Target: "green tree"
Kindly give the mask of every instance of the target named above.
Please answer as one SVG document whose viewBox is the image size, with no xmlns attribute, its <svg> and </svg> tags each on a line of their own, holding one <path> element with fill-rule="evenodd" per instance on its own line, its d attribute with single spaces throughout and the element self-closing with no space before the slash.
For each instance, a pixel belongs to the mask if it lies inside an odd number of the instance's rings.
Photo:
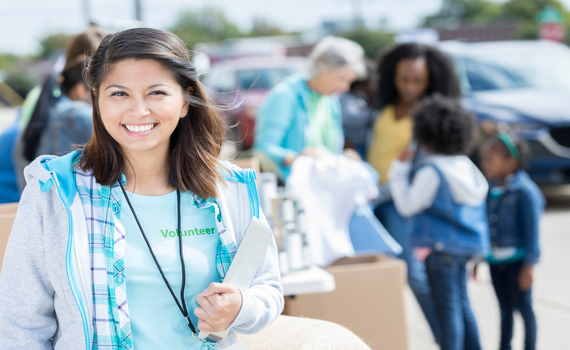
<svg viewBox="0 0 570 350">
<path fill-rule="evenodd" d="M 71 36 L 67 34 L 61 33 L 57 33 L 55 34 L 49 35 L 41 39 L 40 42 L 42 49 L 38 57 L 41 58 L 46 58 L 60 53 L 64 50 L 67 43 Z"/>
<path fill-rule="evenodd" d="M 539 24 L 537 18 L 538 14 L 549 6 L 561 13 L 566 28 L 567 36 L 567 43 L 570 43 L 570 13 L 560 1 L 554 0 L 510 0 L 503 4 L 501 14 L 501 18 L 507 20 L 514 20 L 519 22 L 520 26 L 517 37 L 520 39 L 538 39 L 538 34 Z"/>
<path fill-rule="evenodd" d="M 247 35 L 251 37 L 266 36 L 274 36 L 286 34 L 283 30 L 277 26 L 269 22 L 266 18 L 254 18 L 251 30 Z"/>
<path fill-rule="evenodd" d="M 488 23 L 496 20 L 499 16 L 501 12 L 501 4 L 485 0 L 444 0 L 440 9 L 437 13 L 428 16 L 424 18 L 422 25 L 429 27 L 436 27 L 450 24 L 465 23 Z"/>
<path fill-rule="evenodd" d="M 366 58 L 375 59 L 379 52 L 394 43 L 393 35 L 381 30 L 375 30 L 362 26 L 360 26 L 350 31 L 338 33 L 337 35 L 354 41 L 361 45 L 365 52 Z"/>
<path fill-rule="evenodd" d="M 19 59 L 19 57 L 13 54 L 5 53 L 0 53 L 0 70 L 6 70 L 6 71 L 11 69 Z"/>
<path fill-rule="evenodd" d="M 27 94 L 37 83 L 36 78 L 29 73 L 23 72 L 9 72 L 4 79 L 4 82 L 12 88 L 20 97 L 25 98 Z"/>
<path fill-rule="evenodd" d="M 204 43 L 220 41 L 224 39 L 241 37 L 244 35 L 235 24 L 229 21 L 221 11 L 213 9 L 207 9 L 199 12 L 187 11 L 180 14 L 174 26 L 170 30 L 181 38 L 186 44 L 190 48 L 199 43 Z"/>
</svg>

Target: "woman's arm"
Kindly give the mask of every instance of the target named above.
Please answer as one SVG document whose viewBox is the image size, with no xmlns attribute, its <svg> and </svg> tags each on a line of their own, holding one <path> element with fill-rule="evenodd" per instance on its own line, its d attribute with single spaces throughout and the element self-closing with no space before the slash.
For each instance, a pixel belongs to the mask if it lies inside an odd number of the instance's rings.
<svg viewBox="0 0 570 350">
<path fill-rule="evenodd" d="M 259 276 L 259 272 L 248 291 L 244 291 L 230 284 L 212 283 L 196 299 L 200 307 L 196 308 L 194 312 L 199 319 L 198 327 L 201 331 L 210 332 L 219 332 L 231 327 L 239 333 L 251 334 L 258 332 L 275 320 L 283 308 L 283 301 L 281 284 L 268 282 L 266 278 Z M 271 272 L 267 277 L 271 278 Z M 263 268 L 263 260 L 261 265 Z"/>
<path fill-rule="evenodd" d="M 57 329 L 57 322 L 54 310 L 54 292 L 48 273 L 48 265 L 45 255 L 44 231 L 48 232 L 53 224 L 59 219 L 55 212 L 49 217 L 42 216 L 43 204 L 38 197 L 46 194 L 40 192 L 38 181 L 32 181 L 24 190 L 10 236 L 3 263 L 0 278 L 0 349 L 52 349 L 52 341 Z"/>
<path fill-rule="evenodd" d="M 237 333 L 248 334 L 257 333 L 270 324 L 280 315 L 284 308 L 283 288 L 280 282 L 280 272 L 278 264 L 277 248 L 275 240 L 271 239 L 270 243 L 262 260 L 250 288 L 246 291 L 242 291 L 242 306 L 237 316 L 231 326 Z M 262 212 L 260 212 L 260 219 L 266 223 L 266 220 Z"/>
<path fill-rule="evenodd" d="M 431 166 L 427 166 L 419 170 L 415 175 L 411 183 L 409 179 L 411 171 L 411 163 L 394 160 L 388 173 L 390 188 L 394 204 L 399 214 L 405 217 L 410 217 L 419 213 L 429 208 L 435 199 L 440 181 L 438 174 Z"/>
<path fill-rule="evenodd" d="M 271 239 L 270 243 L 260 264 L 250 288 L 245 291 L 230 284 L 212 283 L 195 299 L 199 305 L 194 311 L 195 315 L 199 318 L 198 327 L 203 332 L 219 332 L 231 327 L 238 333 L 250 334 L 257 333 L 274 321 L 282 311 L 284 303 L 282 287 L 280 283 L 280 273 L 277 260 L 277 251 L 275 240 Z M 264 215 L 260 212 L 260 219 L 267 224 Z"/>
<path fill-rule="evenodd" d="M 295 115 L 295 107 L 296 103 L 294 97 L 291 92 L 284 90 L 270 93 L 263 105 L 260 109 L 256 120 L 255 137 L 255 147 L 263 151 L 275 162 L 280 165 L 284 165 L 286 159 L 293 157 L 298 153 L 295 150 L 282 147 L 283 140 L 289 131 Z"/>
</svg>

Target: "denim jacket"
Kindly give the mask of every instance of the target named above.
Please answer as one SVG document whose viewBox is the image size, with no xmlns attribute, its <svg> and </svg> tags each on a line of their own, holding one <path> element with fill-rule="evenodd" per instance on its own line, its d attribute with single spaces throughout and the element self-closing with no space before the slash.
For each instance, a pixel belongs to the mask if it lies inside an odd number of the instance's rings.
<svg viewBox="0 0 570 350">
<path fill-rule="evenodd" d="M 75 145 L 83 144 L 87 142 L 91 136 L 93 128 L 92 125 L 92 108 L 88 103 L 81 101 L 74 101 L 63 95 L 61 95 L 49 112 L 49 120 L 44 131 L 42 132 L 36 155 L 53 155 L 62 156 L 72 151 Z"/>
<path fill-rule="evenodd" d="M 485 202 L 482 198 L 480 205 L 459 204 L 455 202 L 449 185 L 440 168 L 432 163 L 425 164 L 423 162 L 414 169 L 413 174 L 425 166 L 432 166 L 439 175 L 440 184 L 435 198 L 430 207 L 424 211 L 412 217 L 413 226 L 410 241 L 412 246 L 430 247 L 436 251 L 455 255 L 472 256 L 477 255 L 482 256 L 487 254 L 489 250 L 489 241 L 488 228 L 485 207 Z"/>
<path fill-rule="evenodd" d="M 503 193 L 497 198 L 487 197 L 487 208 L 491 242 L 492 246 L 501 247 L 526 247 L 527 254 L 524 260 L 525 264 L 534 264 L 538 262 L 540 253 L 539 240 L 539 222 L 544 210 L 545 200 L 538 186 L 533 182 L 525 171 L 520 170 L 511 177 L 507 179 Z M 490 183 L 492 188 L 495 183 Z"/>
</svg>

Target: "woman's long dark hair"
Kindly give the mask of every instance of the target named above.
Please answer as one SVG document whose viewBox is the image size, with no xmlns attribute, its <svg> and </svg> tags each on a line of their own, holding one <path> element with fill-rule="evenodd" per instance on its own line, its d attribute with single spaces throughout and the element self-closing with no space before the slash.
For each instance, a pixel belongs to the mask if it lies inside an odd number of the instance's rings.
<svg viewBox="0 0 570 350">
<path fill-rule="evenodd" d="M 373 97 L 373 107 L 379 109 L 391 104 L 395 104 L 399 98 L 395 83 L 395 75 L 397 64 L 403 59 L 411 59 L 422 58 L 426 61 L 429 72 L 429 83 L 424 96 L 429 96 L 436 92 L 446 97 L 457 98 L 461 96 L 460 86 L 451 59 L 437 49 L 430 46 L 413 43 L 407 43 L 395 46 L 384 53 L 380 56 L 377 67 L 377 73 L 379 77 L 378 86 Z"/>
<path fill-rule="evenodd" d="M 191 61 L 189 53 L 184 43 L 175 35 L 169 32 L 148 28 L 135 28 L 108 35 L 103 40 L 101 44 L 89 60 L 85 73 L 86 82 L 90 88 L 93 105 L 93 135 L 84 148 L 78 166 L 85 170 L 91 170 L 98 183 L 109 186 L 115 184 L 120 178 L 127 160 L 118 143 L 106 130 L 101 117 L 98 98 L 101 83 L 117 63 L 127 59 L 144 60 L 154 60 L 170 71 L 180 86 L 185 97 L 190 106 L 187 115 L 180 120 L 170 139 L 170 162 L 169 185 L 183 191 L 191 191 L 202 198 L 216 198 L 216 183 L 224 180 L 219 171 L 220 165 L 218 158 L 224 137 L 225 128 L 222 120 L 204 93 L 199 80 L 199 76 Z"/>
</svg>

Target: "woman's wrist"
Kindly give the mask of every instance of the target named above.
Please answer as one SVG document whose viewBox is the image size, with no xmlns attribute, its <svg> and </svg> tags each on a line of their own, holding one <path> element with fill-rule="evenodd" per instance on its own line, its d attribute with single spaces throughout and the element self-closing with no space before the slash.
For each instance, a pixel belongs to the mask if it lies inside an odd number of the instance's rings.
<svg viewBox="0 0 570 350">
<path fill-rule="evenodd" d="M 283 164 L 286 166 L 291 166 L 294 161 L 295 160 L 297 156 L 296 154 L 291 154 L 293 155 L 286 156 L 283 161 Z"/>
</svg>

